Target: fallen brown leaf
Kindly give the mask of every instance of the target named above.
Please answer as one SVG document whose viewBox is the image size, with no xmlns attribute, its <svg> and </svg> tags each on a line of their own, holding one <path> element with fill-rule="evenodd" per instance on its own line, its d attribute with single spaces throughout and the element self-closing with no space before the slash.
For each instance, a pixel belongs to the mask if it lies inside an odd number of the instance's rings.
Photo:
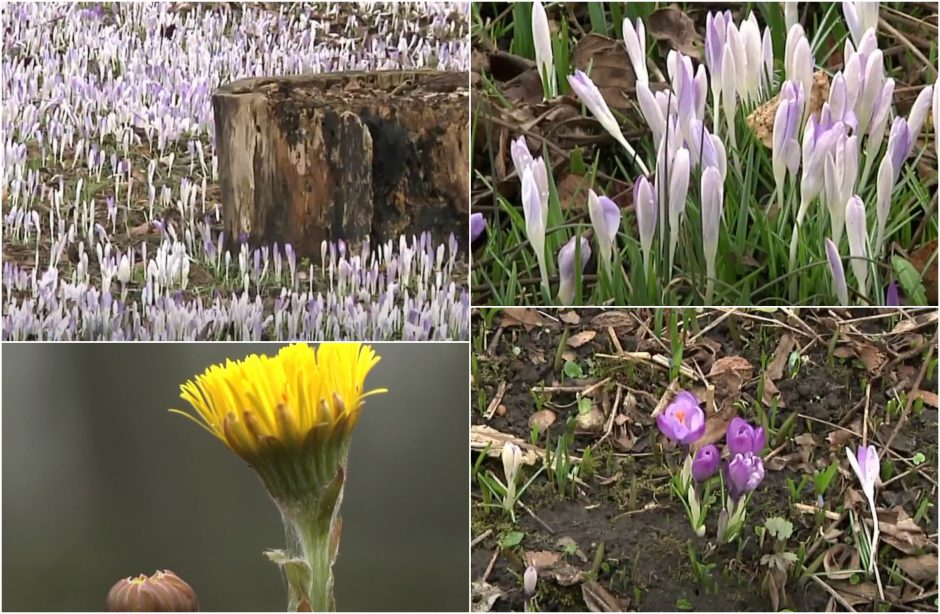
<svg viewBox="0 0 940 614">
<path fill-rule="evenodd" d="M 696 59 L 701 59 L 702 38 L 696 31 L 694 21 L 680 9 L 673 7 L 666 7 L 654 11 L 647 18 L 647 31 L 654 38 L 661 41 L 668 41 L 677 51 Z"/>
<path fill-rule="evenodd" d="M 544 324 L 544 320 L 540 314 L 534 309 L 529 308 L 511 307 L 502 310 L 503 316 L 501 322 L 501 326 L 505 327 L 522 326 L 528 331 Z"/>
<path fill-rule="evenodd" d="M 931 554 L 924 554 L 924 555 L 900 558 L 896 560 L 897 564 L 912 581 L 919 582 L 930 580 L 936 580 L 938 573 L 938 559 L 937 555 Z"/>
<path fill-rule="evenodd" d="M 902 507 L 895 507 L 888 511 L 879 513 L 879 528 L 881 532 L 882 540 L 905 554 L 913 555 L 927 546 L 928 542 L 923 530 L 912 518 L 908 516 Z"/>
<path fill-rule="evenodd" d="M 568 338 L 567 343 L 570 347 L 578 348 L 589 342 L 595 338 L 597 334 L 597 332 L 593 330 L 585 330 Z"/>
</svg>

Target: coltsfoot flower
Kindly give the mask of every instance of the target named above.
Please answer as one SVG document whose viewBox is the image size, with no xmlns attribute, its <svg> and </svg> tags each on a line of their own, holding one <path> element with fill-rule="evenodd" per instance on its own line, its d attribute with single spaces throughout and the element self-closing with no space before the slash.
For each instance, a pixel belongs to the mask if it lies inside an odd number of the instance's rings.
<svg viewBox="0 0 940 614">
<path fill-rule="evenodd" d="M 181 386 L 181 398 L 191 404 L 196 415 L 176 410 L 204 427 L 256 470 L 280 510 L 288 533 L 293 536 L 288 552 L 276 551 L 269 553 L 270 559 L 283 567 L 289 583 L 289 607 L 293 610 L 325 611 L 334 609 L 332 567 L 338 548 L 341 523 L 339 512 L 345 479 L 349 443 L 366 397 L 387 391 L 383 389 L 365 391 L 365 378 L 380 359 L 370 346 L 357 343 L 323 343 L 316 350 L 303 343 L 283 347 L 276 356 L 252 355 L 241 361 L 228 360 L 224 365 L 215 365 Z"/>
<path fill-rule="evenodd" d="M 136 577 L 130 577 L 119 580 L 110 590 L 106 598 L 105 605 L 106 611 L 128 612 L 199 612 L 198 598 L 191 586 L 170 570 L 156 571 L 151 577 L 141 574 Z"/>
</svg>

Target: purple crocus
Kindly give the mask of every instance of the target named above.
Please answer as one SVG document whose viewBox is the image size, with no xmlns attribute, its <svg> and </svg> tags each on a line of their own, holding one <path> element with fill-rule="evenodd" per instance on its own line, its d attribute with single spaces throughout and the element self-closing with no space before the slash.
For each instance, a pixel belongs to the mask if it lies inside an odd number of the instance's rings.
<svg viewBox="0 0 940 614">
<path fill-rule="evenodd" d="M 850 448 L 846 447 L 846 453 L 850 464 L 858 477 L 864 492 L 869 501 L 873 503 L 874 499 L 874 489 L 880 473 L 880 461 L 876 450 L 874 446 L 859 446 L 856 454 Z"/>
<path fill-rule="evenodd" d="M 486 221 L 482 213 L 471 213 L 470 220 L 471 242 L 475 242 L 482 233 L 486 226 Z"/>
<path fill-rule="evenodd" d="M 657 417 L 657 424 L 660 430 L 666 437 L 684 445 L 688 445 L 696 441 L 702 436 L 705 426 L 705 415 L 694 395 L 687 391 L 680 391 L 672 402 Z"/>
<path fill-rule="evenodd" d="M 634 209 L 637 220 L 638 232 L 644 259 L 644 270 L 649 271 L 652 244 L 657 224 L 658 211 L 657 196 L 646 176 L 640 176 L 634 183 L 633 189 Z"/>
<path fill-rule="evenodd" d="M 756 489 L 764 477 L 764 469 L 762 459 L 757 455 L 750 453 L 742 454 L 736 454 L 726 467 L 726 471 L 731 499 L 737 501 L 745 494 Z"/>
<path fill-rule="evenodd" d="M 754 427 L 740 417 L 735 417 L 731 422 L 726 432 L 727 446 L 732 456 L 739 454 L 745 454 L 749 453 L 758 455 L 764 447 L 765 441 L 765 435 L 762 427 Z"/>
<path fill-rule="evenodd" d="M 848 306 L 848 293 L 844 269 L 840 255 L 837 247 L 828 237 L 825 240 L 827 259 L 832 277 L 833 283 L 833 288 L 842 306 Z"/>
<path fill-rule="evenodd" d="M 591 252 L 589 241 L 581 235 L 572 237 L 561 249 L 558 256 L 559 284 L 558 298 L 562 305 L 571 304 L 575 296 L 575 265 L 576 251 L 580 252 L 581 268 L 582 272 L 590 257 Z"/>
<path fill-rule="evenodd" d="M 609 267 L 614 246 L 621 219 L 620 209 L 611 199 L 605 196 L 598 196 L 593 190 L 589 190 L 588 197 L 589 213 L 600 253 L 600 262 L 603 267 Z"/>
<path fill-rule="evenodd" d="M 892 280 L 888 285 L 886 292 L 886 296 L 885 305 L 889 307 L 896 307 L 900 306 L 900 300 L 898 287 L 896 282 Z"/>
<path fill-rule="evenodd" d="M 712 444 L 701 447 L 696 453 L 691 468 L 693 478 L 698 482 L 702 482 L 713 476 L 717 471 L 720 461 L 720 454 L 718 448 Z"/>
</svg>

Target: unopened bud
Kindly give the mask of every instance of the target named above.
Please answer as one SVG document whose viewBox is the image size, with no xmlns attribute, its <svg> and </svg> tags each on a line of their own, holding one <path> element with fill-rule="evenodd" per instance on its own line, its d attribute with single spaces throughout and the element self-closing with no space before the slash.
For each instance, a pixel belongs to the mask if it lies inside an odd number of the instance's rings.
<svg viewBox="0 0 940 614">
<path fill-rule="evenodd" d="M 523 579 L 524 591 L 526 598 L 530 598 L 535 594 L 537 581 L 537 571 L 535 567 L 530 564 L 525 570 Z"/>
<path fill-rule="evenodd" d="M 142 612 L 194 612 L 199 611 L 198 597 L 192 588 L 172 571 L 156 571 L 150 578 L 142 574 L 136 577 L 121 579 L 110 590 L 106 599 L 105 610 L 111 612 L 121 611 Z"/>
</svg>

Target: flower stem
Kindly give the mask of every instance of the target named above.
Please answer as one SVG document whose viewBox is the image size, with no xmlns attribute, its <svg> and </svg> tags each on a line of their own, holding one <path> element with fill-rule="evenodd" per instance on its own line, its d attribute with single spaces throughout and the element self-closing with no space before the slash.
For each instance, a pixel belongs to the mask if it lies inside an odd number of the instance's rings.
<svg viewBox="0 0 940 614">
<path fill-rule="evenodd" d="M 304 559 L 308 564 L 310 571 L 309 581 L 305 591 L 308 604 L 311 611 L 318 612 L 327 612 L 335 609 L 335 602 L 333 594 L 333 576 L 332 572 L 333 558 L 331 540 L 332 526 L 322 526 L 317 522 L 301 522 L 296 525 Z"/>
</svg>

